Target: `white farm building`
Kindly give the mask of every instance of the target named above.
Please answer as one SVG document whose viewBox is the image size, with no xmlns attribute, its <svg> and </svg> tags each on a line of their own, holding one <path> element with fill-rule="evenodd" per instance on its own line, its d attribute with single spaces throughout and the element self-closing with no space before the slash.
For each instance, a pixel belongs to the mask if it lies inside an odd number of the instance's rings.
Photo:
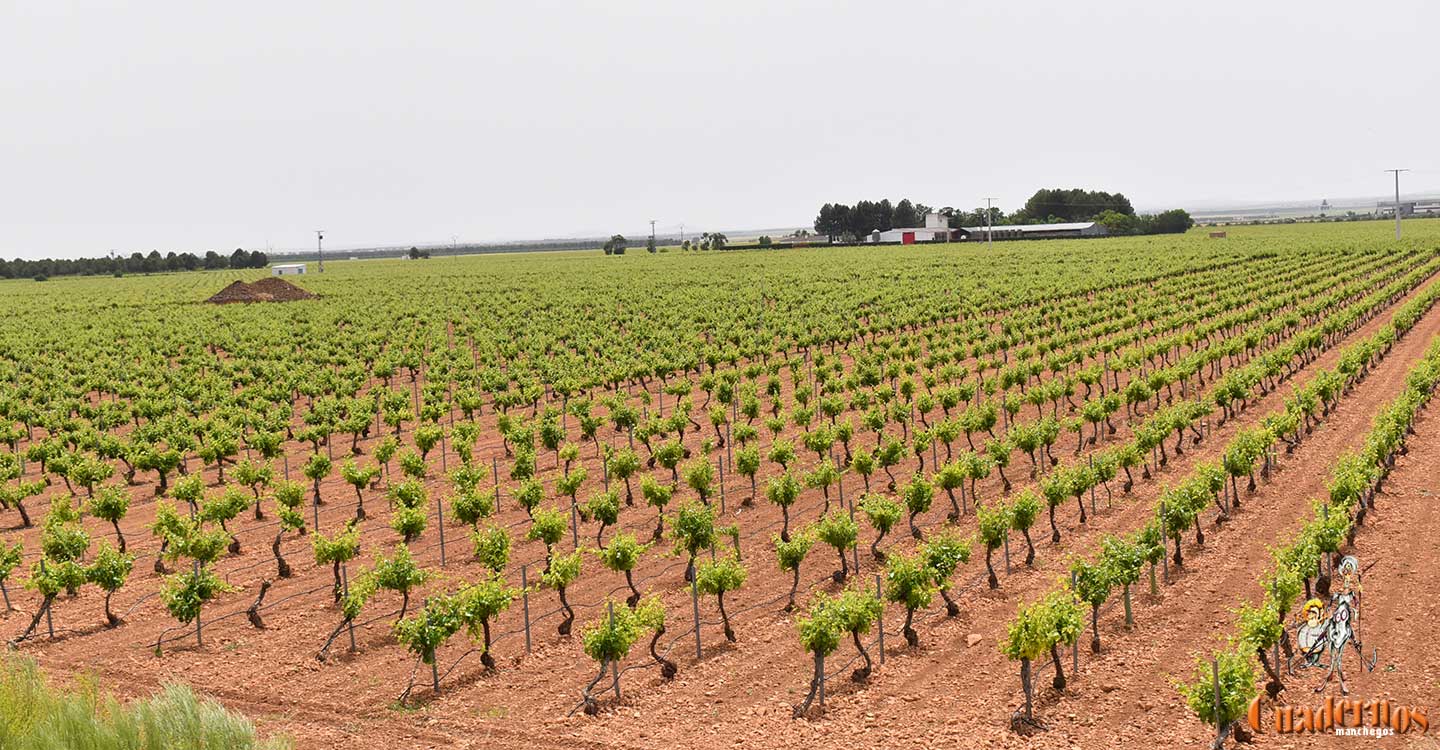
<svg viewBox="0 0 1440 750">
<path fill-rule="evenodd" d="M 935 242 L 957 241 L 964 238 L 965 230 L 949 228 L 947 217 L 937 213 L 926 213 L 925 218 L 925 226 L 908 228 L 898 227 L 883 231 L 878 229 L 871 232 L 866 238 L 870 243 L 888 243 L 911 244 L 918 242 Z"/>
<path fill-rule="evenodd" d="M 971 241 L 985 241 L 988 235 L 993 235 L 993 240 L 1080 238 L 1103 236 L 1108 234 L 1106 227 L 1096 222 L 1073 222 L 1069 223 L 1023 225 L 998 225 L 988 229 L 983 226 L 966 228 Z"/>
<path fill-rule="evenodd" d="M 290 264 L 276 264 L 271 266 L 272 276 L 296 275 L 302 275 L 306 273 L 306 264 L 302 263 L 294 263 Z"/>
</svg>

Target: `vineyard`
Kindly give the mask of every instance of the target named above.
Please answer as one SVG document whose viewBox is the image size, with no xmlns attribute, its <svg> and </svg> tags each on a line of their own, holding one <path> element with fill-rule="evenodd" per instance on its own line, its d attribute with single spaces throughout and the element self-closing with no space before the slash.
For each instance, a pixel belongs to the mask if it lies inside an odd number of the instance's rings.
<svg viewBox="0 0 1440 750">
<path fill-rule="evenodd" d="M 1252 696 L 1315 704 L 1315 675 L 1281 673 L 1282 627 L 1331 584 L 1342 553 L 1377 563 L 1366 575 L 1366 624 L 1381 666 L 1346 668 L 1349 691 L 1440 706 L 1428 626 L 1440 609 L 1428 579 L 1440 526 L 1432 495 L 1440 427 L 1428 405 L 1440 377 L 1440 227 L 1420 221 L 1397 243 L 1371 224 L 1233 228 L 1222 242 L 1191 235 L 999 244 L 622 255 L 556 253 L 334 263 L 299 283 L 317 299 L 208 306 L 205 299 L 260 270 L 0 283 L 0 636 L 55 676 L 89 672 L 112 689 L 141 695 L 180 680 L 305 747 L 689 747 L 719 743 L 839 747 L 866 729 L 884 746 L 1102 747 L 1126 740 L 1168 745 L 1230 740 Z"/>
</svg>

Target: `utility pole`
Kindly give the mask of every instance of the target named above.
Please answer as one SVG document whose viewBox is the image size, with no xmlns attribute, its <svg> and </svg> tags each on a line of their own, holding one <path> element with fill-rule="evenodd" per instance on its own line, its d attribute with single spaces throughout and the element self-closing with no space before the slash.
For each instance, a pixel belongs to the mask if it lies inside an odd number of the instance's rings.
<svg viewBox="0 0 1440 750">
<path fill-rule="evenodd" d="M 458 254 L 458 235 L 452 235 L 452 254 Z"/>
<path fill-rule="evenodd" d="M 994 198 L 986 197 L 986 225 L 987 247 L 993 249 L 992 209 L 991 204 Z"/>
<path fill-rule="evenodd" d="M 1395 215 L 1395 236 L 1396 240 L 1401 240 L 1401 214 L 1399 184 L 1399 173 L 1411 171 L 1408 169 L 1389 169 L 1384 171 L 1394 173 L 1395 195 L 1394 209 Z"/>
<path fill-rule="evenodd" d="M 323 232 L 326 230 L 315 230 L 317 237 L 317 248 L 319 273 L 323 273 Z"/>
<path fill-rule="evenodd" d="M 649 221 L 651 229 L 650 230 L 650 247 L 654 248 L 656 245 L 655 225 L 657 220 L 653 219 Z"/>
</svg>

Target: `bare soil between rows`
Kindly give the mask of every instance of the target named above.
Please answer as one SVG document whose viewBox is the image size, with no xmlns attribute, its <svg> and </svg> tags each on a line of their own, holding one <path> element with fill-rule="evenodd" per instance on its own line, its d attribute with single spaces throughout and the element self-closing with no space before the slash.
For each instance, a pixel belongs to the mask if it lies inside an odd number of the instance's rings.
<svg viewBox="0 0 1440 750">
<path fill-rule="evenodd" d="M 408 711 L 390 705 L 411 674 L 415 661 L 387 633 L 391 616 L 359 630 L 360 652 L 319 663 L 312 656 L 339 618 L 328 596 L 329 570 L 311 569 L 307 542 L 289 538 L 285 548 L 298 577 L 278 583 L 267 599 L 294 598 L 266 613 L 267 630 L 252 630 L 241 616 L 209 625 L 204 649 L 180 641 L 156 658 L 148 645 L 174 624 L 152 597 L 134 602 L 158 583 L 143 563 L 120 606 L 136 605 L 121 629 L 100 630 L 99 597 L 90 592 L 56 605 L 63 638 L 27 644 L 23 649 L 55 673 L 90 671 L 125 694 L 140 694 L 167 680 L 183 680 L 254 716 L 265 731 L 290 731 L 303 747 L 698 747 L 722 743 L 807 747 L 850 746 L 861 731 L 885 746 L 1110 746 L 1138 716 L 1140 700 L 1101 712 L 1090 694 L 1149 697 L 1169 725 L 1180 724 L 1183 737 L 1201 737 L 1206 729 L 1161 709 L 1174 700 L 1166 675 L 1187 671 L 1198 632 L 1229 625 L 1228 611 L 1269 559 L 1265 549 L 1294 530 L 1280 520 L 1323 488 L 1326 466 L 1363 433 L 1376 409 L 1398 393 L 1405 372 L 1440 326 L 1440 308 L 1435 308 L 1394 350 L 1258 492 L 1245 498 L 1244 510 L 1197 555 L 1187 548 L 1187 569 L 1157 602 L 1137 597 L 1137 629 L 1126 635 L 1111 614 L 1101 624 L 1106 651 L 1094 662 L 1085 654 L 1071 693 L 1041 708 L 1052 730 L 1023 742 L 1004 727 L 1018 696 L 1018 675 L 995 647 L 1017 603 L 1043 591 L 1064 568 L 1066 552 L 1089 552 L 1103 534 L 1138 527 L 1163 481 L 1183 478 L 1195 461 L 1216 455 L 1233 432 L 1281 404 L 1288 388 L 1278 389 L 1172 461 L 1162 474 L 1079 528 L 1068 505 L 1061 508 L 1063 540 L 1057 551 L 1037 533 L 1037 570 L 1014 569 L 995 593 L 983 589 L 984 563 L 975 559 L 957 576 L 963 613 L 956 619 L 930 617 L 919 626 L 922 648 L 910 651 L 887 642 L 888 661 L 863 688 L 836 683 L 823 719 L 791 721 L 789 708 L 803 696 L 810 664 L 795 640 L 792 618 L 779 611 L 790 580 L 771 567 L 766 527 L 778 531 L 779 512 L 767 504 L 741 511 L 737 500 L 750 492 L 745 478 L 726 475 L 729 514 L 742 514 L 752 580 L 729 607 L 741 642 L 725 645 L 716 625 L 703 628 L 705 653 L 697 665 L 689 637 L 674 642 L 682 673 L 671 683 L 662 682 L 652 667 L 625 674 L 626 699 L 598 717 L 566 717 L 594 669 L 573 638 L 557 638 L 554 615 L 535 624 L 535 652 L 525 658 L 522 638 L 513 632 L 496 644 L 500 672 L 485 674 L 473 657 L 451 676 L 442 695 Z M 241 534 L 246 552 L 223 568 L 244 591 L 228 597 L 215 614 L 243 611 L 259 578 L 272 576 L 268 534 Z M 662 591 L 677 634 L 690 626 L 689 599 L 680 582 L 682 560 L 651 562 L 649 588 Z M 352 512 L 353 490 L 334 477 L 323 486 L 322 527 L 330 531 Z M 624 583 L 618 575 L 590 570 L 571 598 L 593 606 Z M 372 514 L 363 563 L 391 541 L 382 496 L 365 501 Z M 472 579 L 476 572 L 460 528 L 450 526 L 448 575 Z M 804 583 L 813 584 L 836 566 L 832 549 L 816 547 L 805 565 Z M 654 509 L 636 508 L 622 513 L 622 525 L 643 534 L 654 524 Z M 795 526 L 819 515 L 820 494 L 810 490 L 791 513 Z M 434 526 L 415 547 L 422 561 L 439 563 Z M 1178 666 L 1167 652 L 1132 661 L 1124 649 L 1180 647 Z M 536 617 L 555 608 L 553 591 L 531 596 Z M 1296 378 L 1333 364 L 1343 344 L 1327 351 Z M 1356 341 L 1386 321 L 1393 306 L 1345 339 Z M 382 616 L 400 604 L 382 595 L 366 614 Z M 447 666 L 467 648 L 459 636 L 440 658 Z M 513 560 L 536 560 L 540 548 L 517 543 Z M 1019 486 L 1028 469 L 1028 459 L 1017 457 L 1010 476 Z M 942 493 L 925 522 L 942 521 L 948 504 Z M 497 630 L 512 631 L 518 624 L 518 602 Z M 871 580 L 878 566 L 862 551 L 862 577 Z M 502 451 L 493 438 L 476 449 L 485 459 Z M 1423 572 L 1435 564 L 1406 554 L 1405 565 Z M 982 498 L 999 494 L 998 476 L 981 484 Z M 702 620 L 715 619 L 714 601 L 702 601 Z M 1425 456 L 1418 439 L 1403 468 Z M 507 500 L 502 521 L 524 519 Z M 5 630 L 18 630 L 19 612 L 5 619 Z M 133 541 L 142 549 L 153 541 L 138 535 Z M 862 524 L 862 550 L 872 533 Z M 973 514 L 960 523 L 973 529 Z"/>
</svg>

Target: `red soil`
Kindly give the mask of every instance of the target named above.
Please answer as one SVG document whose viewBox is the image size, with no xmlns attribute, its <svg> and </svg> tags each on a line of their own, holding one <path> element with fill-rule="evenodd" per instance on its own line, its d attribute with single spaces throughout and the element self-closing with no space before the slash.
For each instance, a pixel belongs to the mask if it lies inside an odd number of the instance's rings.
<svg viewBox="0 0 1440 750">
<path fill-rule="evenodd" d="M 242 616 L 261 578 L 274 578 L 269 532 L 241 523 L 244 552 L 220 567 L 243 591 L 223 598 L 206 617 L 206 645 L 198 650 L 191 639 L 169 644 L 157 659 L 153 642 L 174 625 L 154 595 L 159 582 L 143 559 L 115 608 L 130 611 L 121 629 L 102 630 L 99 595 L 88 586 L 77 599 L 56 602 L 57 637 L 22 647 L 56 674 L 87 669 L 126 694 L 146 693 L 165 680 L 184 680 L 253 715 L 265 730 L 291 731 L 304 747 L 695 747 L 719 743 L 773 746 L 850 746 L 865 731 L 881 746 L 1110 746 L 1118 737 L 1204 740 L 1209 731 L 1178 706 L 1168 675 L 1188 673 L 1198 633 L 1231 626 L 1227 610 L 1269 562 L 1267 548 L 1290 536 L 1308 497 L 1324 491 L 1325 466 L 1362 435 L 1377 407 L 1399 393 L 1404 374 L 1440 327 L 1440 308 L 1435 308 L 1290 458 L 1282 456 L 1280 473 L 1250 497 L 1229 525 L 1207 538 L 1206 550 L 1186 549 L 1186 570 L 1157 602 L 1137 596 L 1135 631 L 1123 632 L 1112 610 L 1101 622 L 1104 651 L 1096 660 L 1083 653 L 1081 671 L 1065 697 L 1042 697 L 1039 711 L 1052 730 L 1025 740 L 1009 732 L 1005 721 L 1020 699 L 1017 670 L 995 648 L 1017 604 L 1047 589 L 1066 564 L 1065 553 L 1088 553 L 1103 534 L 1130 530 L 1142 524 L 1161 483 L 1183 477 L 1199 459 L 1215 457 L 1234 432 L 1282 403 L 1287 387 L 1262 399 L 1171 463 L 1154 482 L 1138 481 L 1134 494 L 1079 528 L 1069 507 L 1062 505 L 1063 539 L 1057 551 L 1038 533 L 1037 569 L 1003 573 L 1000 591 L 985 590 L 983 561 L 973 560 L 956 578 L 961 617 L 946 620 L 936 606 L 917 619 L 922 648 L 910 651 L 897 636 L 898 611 L 887 607 L 887 661 L 862 688 L 834 679 L 823 718 L 795 722 L 789 712 L 807 688 L 809 661 L 796 642 L 792 618 L 780 611 L 790 580 L 774 570 L 766 529 L 779 531 L 779 511 L 767 504 L 739 511 L 738 500 L 750 494 L 748 479 L 726 473 L 729 516 L 745 515 L 743 553 L 752 570 L 749 584 L 726 603 L 741 641 L 725 645 L 712 599 L 701 601 L 705 655 L 696 663 L 682 560 L 651 554 L 636 584 L 663 595 L 670 617 L 670 657 L 681 665 L 679 677 L 666 684 L 637 655 L 623 681 L 625 698 L 596 717 L 565 717 L 594 671 L 575 639 L 555 636 L 556 614 L 534 625 L 534 653 L 525 657 L 519 602 L 496 625 L 499 672 L 485 674 L 473 654 L 446 678 L 440 697 L 424 697 L 418 711 L 390 707 L 412 673 L 414 661 L 388 634 L 399 596 L 379 595 L 364 617 L 380 619 L 357 629 L 358 653 L 347 655 L 343 636 L 328 664 L 313 657 L 339 618 L 328 594 L 329 570 L 311 567 L 307 541 L 289 537 L 283 546 L 297 577 L 277 582 L 267 598 L 266 631 L 253 630 Z M 1434 652 L 1423 625 L 1436 610 L 1432 601 L 1408 614 L 1399 602 L 1389 617 L 1411 630 L 1377 635 L 1385 659 Z M 602 599 L 624 583 L 587 556 L 585 574 L 569 595 L 582 605 L 577 626 L 597 617 Z M 1431 416 L 1389 489 L 1429 480 L 1439 422 Z M 352 572 L 394 543 L 382 497 L 367 491 L 364 552 Z M 337 475 L 323 483 L 322 529 L 332 531 L 353 512 L 354 493 Z M 156 542 L 142 529 L 154 511 L 146 476 L 125 526 L 133 550 L 153 550 Z M 539 559 L 539 545 L 521 541 L 524 516 L 506 493 L 499 518 L 516 535 L 515 562 Z M 461 528 L 447 524 L 448 576 L 476 577 Z M 1386 592 L 1386 577 L 1434 566 L 1411 548 L 1405 559 L 1378 565 L 1367 585 Z M 805 564 L 802 584 L 834 591 L 834 584 L 818 583 L 835 565 L 833 549 L 817 547 Z M 1393 687 L 1397 699 L 1434 706 L 1435 676 L 1427 673 L 1428 695 L 1407 682 Z M 647 537 L 655 510 L 639 507 L 623 512 L 621 526 Z M 792 511 L 792 528 L 817 516 L 823 499 L 809 490 Z M 413 550 L 423 563 L 438 567 L 438 538 L 433 524 Z M 477 454 L 483 464 L 502 452 L 489 414 Z M 1362 560 L 1384 555 L 1362 547 L 1387 525 L 1384 497 L 1378 521 L 1360 534 Z M 532 620 L 554 611 L 554 592 L 531 594 Z M 873 534 L 862 522 L 862 580 L 872 581 L 878 566 L 863 550 Z M 459 635 L 440 654 L 444 670 L 470 645 Z M 1338 345 L 1297 375 L 1296 383 L 1338 359 Z M 591 477 L 581 499 L 600 485 L 591 446 L 583 446 Z M 932 528 L 949 508 L 943 493 L 922 521 Z M 1008 474 L 1021 487 L 1029 459 L 1018 455 Z M 1388 319 L 1387 312 L 1346 338 L 1359 341 Z M 994 476 L 980 484 L 981 497 L 998 497 L 1000 480 Z M 1394 532 L 1433 539 L 1434 528 L 1412 530 L 1392 521 Z M 29 618 L 21 611 L 6 617 L 5 630 L 17 632 Z M 289 456 L 297 479 L 303 450 Z M 435 479 L 431 496 L 443 496 L 445 483 Z M 885 541 L 908 546 L 902 530 Z M 854 653 L 846 645 L 830 669 Z M 895 471 L 902 478 L 915 466 L 913 460 Z M 33 608 L 33 597 L 25 594 L 16 605 Z M 31 551 L 34 530 L 20 533 Z M 846 497 L 860 489 L 851 478 Z"/>
</svg>

